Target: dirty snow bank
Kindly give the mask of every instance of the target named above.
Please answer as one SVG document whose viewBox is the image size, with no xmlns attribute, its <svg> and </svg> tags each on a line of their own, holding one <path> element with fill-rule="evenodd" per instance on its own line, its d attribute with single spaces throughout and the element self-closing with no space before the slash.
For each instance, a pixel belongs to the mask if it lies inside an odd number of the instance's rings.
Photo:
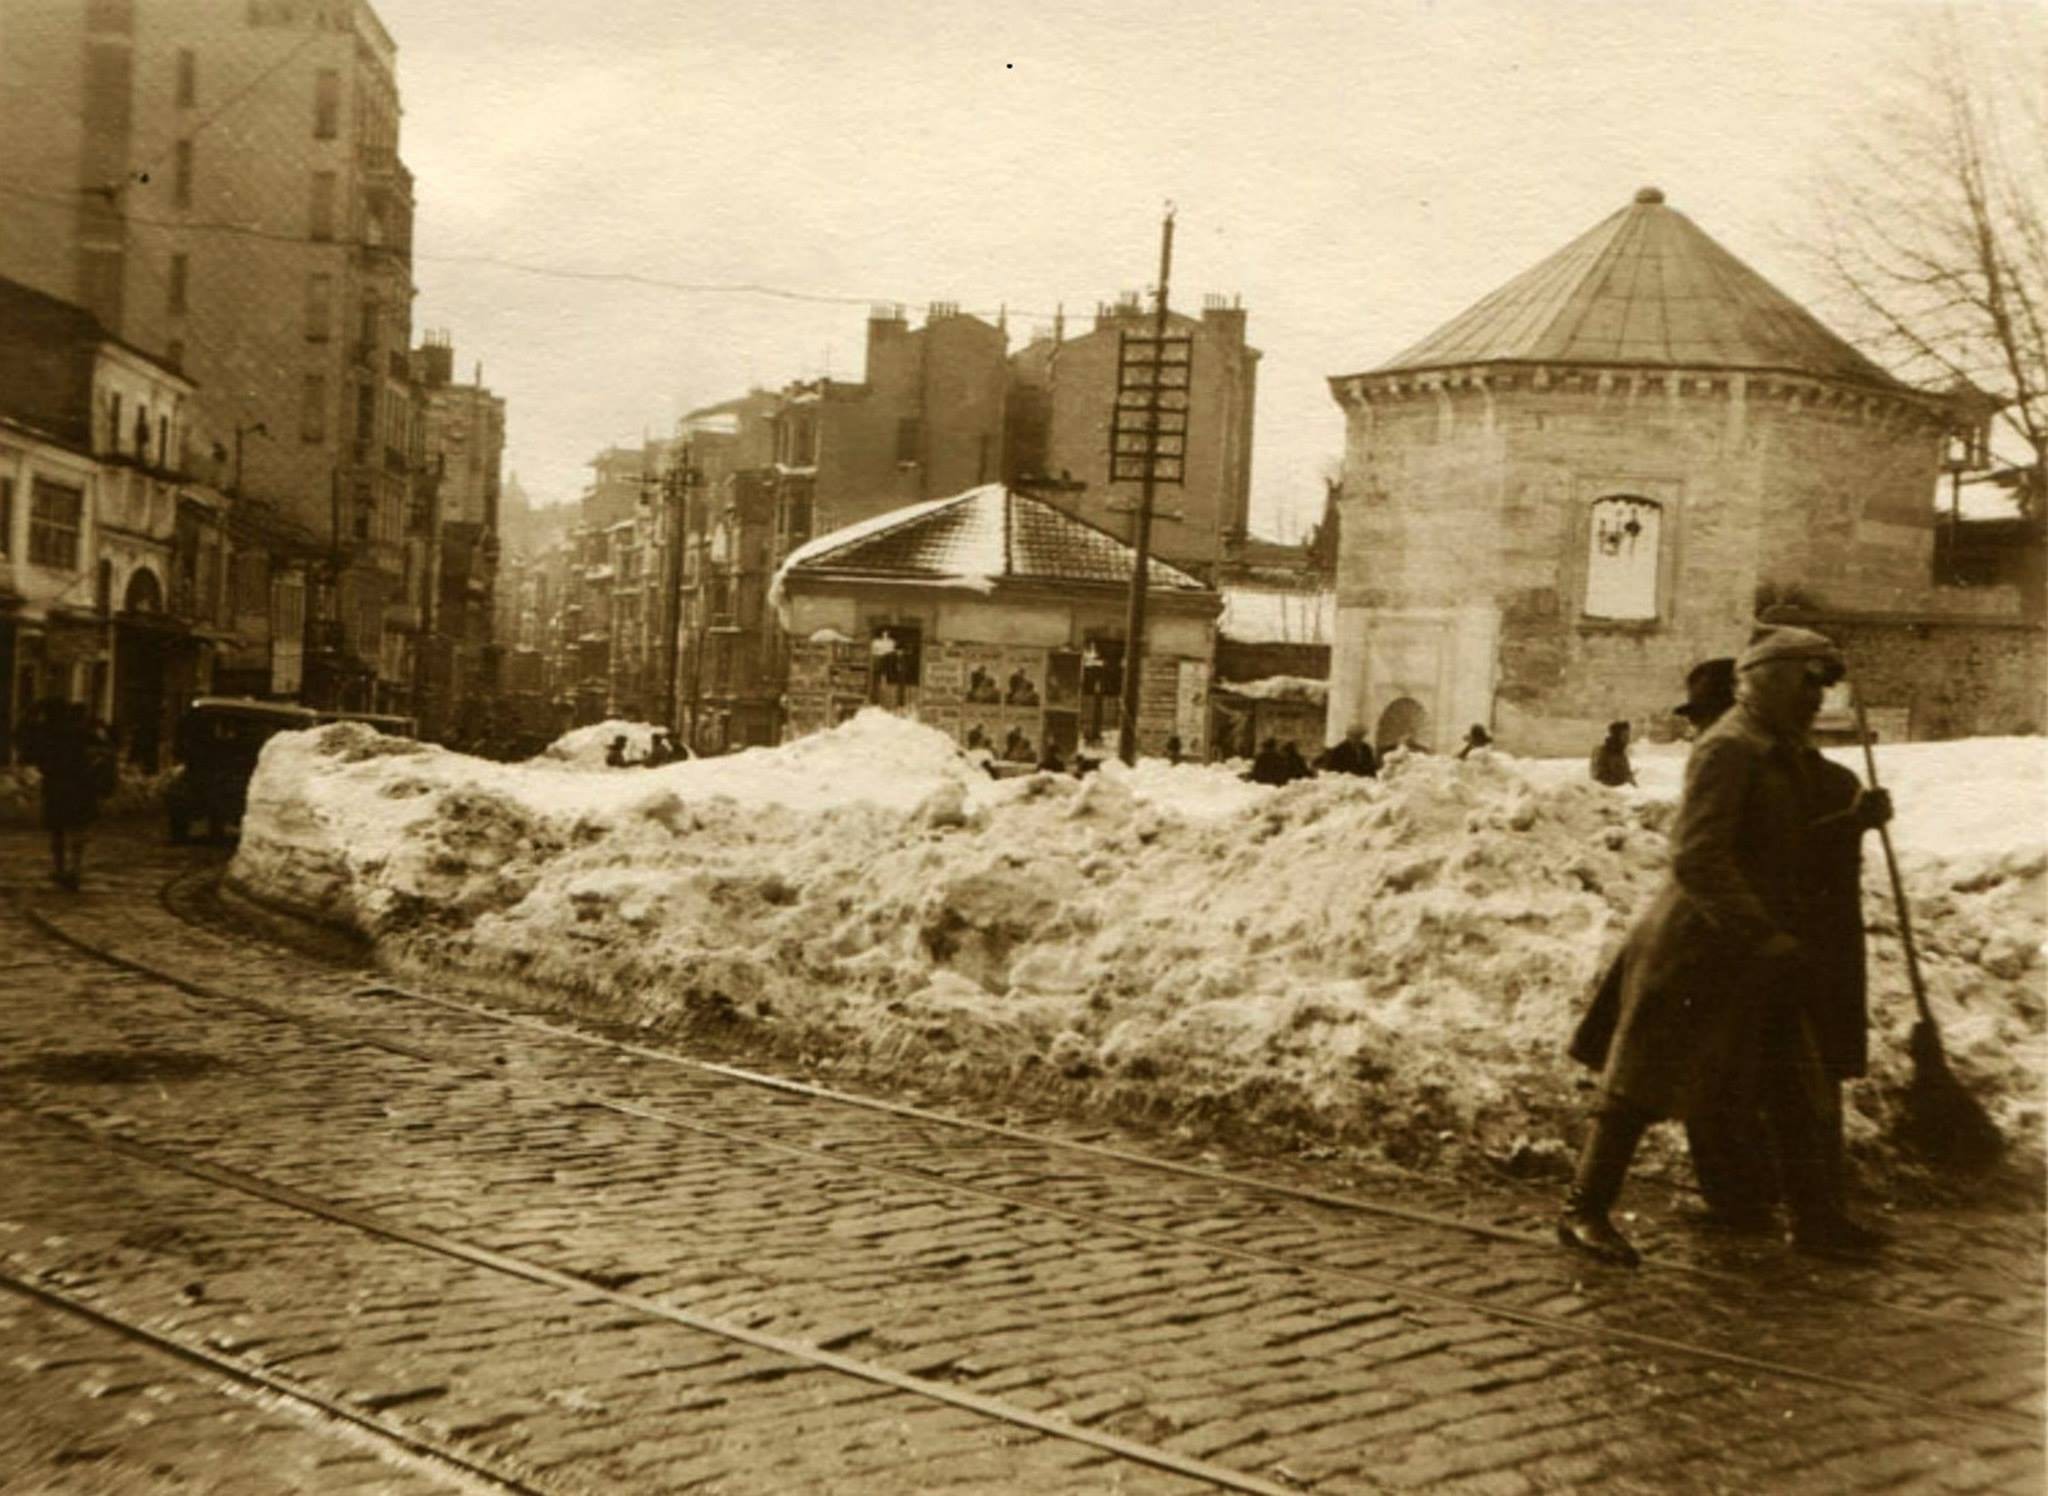
<svg viewBox="0 0 2048 1496">
<path fill-rule="evenodd" d="M 1213 766 L 1107 765 L 1091 778 L 987 779 L 938 732 L 874 711 L 799 743 L 648 770 L 490 764 L 346 724 L 275 738 L 265 749 L 232 875 L 253 893 L 360 929 L 396 960 L 540 985 L 601 1013 L 657 1026 L 754 1025 L 797 1050 L 966 1082 L 1071 1083 L 1102 1099 L 1194 1121 L 1360 1143 L 1406 1162 L 1474 1149 L 1492 1157 L 1554 1156 L 1580 1123 L 1585 1092 L 1561 1048 L 1598 966 L 1661 875 L 1678 757 L 1645 757 L 1651 789 L 1604 790 L 1564 763 L 1395 755 L 1382 780 L 1319 779 L 1268 790 Z M 1952 1059 L 2012 1133 L 2039 1138 L 2048 742 L 2011 739 L 1881 749 L 1933 998 L 1948 1030 Z M 1866 857 L 1877 1075 L 1853 1090 L 1852 1140 L 1864 1158 L 1889 1163 L 1882 1135 L 1902 1085 L 1911 1008 L 1876 847 Z"/>
</svg>

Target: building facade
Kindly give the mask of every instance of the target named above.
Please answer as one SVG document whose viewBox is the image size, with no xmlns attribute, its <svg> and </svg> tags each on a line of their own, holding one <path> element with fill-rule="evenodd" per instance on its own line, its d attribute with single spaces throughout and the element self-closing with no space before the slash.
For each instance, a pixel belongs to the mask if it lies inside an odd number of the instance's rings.
<svg viewBox="0 0 2048 1496">
<path fill-rule="evenodd" d="M 1133 550 L 1111 535 L 1035 498 L 990 483 L 943 501 L 896 511 L 820 537 L 792 554 L 777 571 L 772 599 L 790 647 L 786 733 L 797 736 L 834 725 L 871 703 L 910 714 L 972 748 L 986 748 L 999 759 L 1036 764 L 1049 747 L 1068 760 L 1082 744 L 1115 744 L 1125 657 L 1125 611 L 1134 564 Z M 1168 563 L 1150 568 L 1138 744 L 1140 754 L 1163 755 L 1174 737 L 1188 757 L 1205 757 L 1214 623 L 1222 605 L 1215 591 Z"/>
<path fill-rule="evenodd" d="M 1382 744 L 1410 736 L 1438 747 L 1480 723 L 1513 752 L 1585 753 L 1614 718 L 1663 727 L 1662 710 L 1693 661 L 1737 650 L 1763 605 L 1795 598 L 1831 617 L 1931 611 L 1946 617 L 2006 617 L 2018 604 L 2007 592 L 1933 587 L 1934 491 L 1956 407 L 1893 380 L 1646 188 L 1633 203 L 1383 366 L 1331 380 L 1348 422 L 1328 732 L 1363 724 Z"/>
<path fill-rule="evenodd" d="M 1061 324 L 1050 337 L 1036 338 L 1010 359 L 1011 390 L 1005 459 L 1006 481 L 1039 494 L 1089 522 L 1132 540 L 1139 485 L 1111 477 L 1111 432 L 1123 337 L 1152 335 L 1154 318 L 1133 295 L 1098 309 L 1092 330 L 1068 339 Z M 1245 310 L 1211 295 L 1198 318 L 1170 312 L 1168 334 L 1191 339 L 1184 481 L 1156 489 L 1151 544 L 1154 555 L 1205 574 L 1239 554 L 1249 535 L 1250 480 L 1259 351 L 1247 344 Z"/>
<path fill-rule="evenodd" d="M 501 550 L 500 505 L 506 403 L 483 385 L 480 366 L 468 384 L 454 381 L 454 348 L 445 333 L 433 334 L 414 352 L 412 369 L 421 434 L 421 462 L 408 530 L 407 575 L 422 591 L 416 708 L 423 734 L 436 740 L 452 732 L 470 741 L 489 731 L 485 719 L 501 688 L 496 589 Z"/>
<path fill-rule="evenodd" d="M 110 336 L 87 311 L 10 281 L 0 280 L 0 684 L 0 762 L 17 752 L 19 730 L 36 701 L 51 697 L 82 702 L 113 730 L 127 758 L 150 770 L 163 763 L 181 697 L 210 686 L 215 650 L 229 637 L 228 546 L 224 496 L 184 469 L 193 385 L 175 369 Z"/>
<path fill-rule="evenodd" d="M 318 703 L 391 709 L 407 704 L 421 600 L 407 591 L 406 538 L 414 460 L 409 368 L 413 181 L 398 155 L 399 113 L 394 44 L 366 0 L 17 0 L 0 32 L 0 139 L 7 140 L 12 197 L 0 221 L 0 273 L 87 308 L 112 335 L 193 379 L 192 449 L 203 471 L 229 493 L 258 496 L 329 549 L 310 576 L 312 616 L 302 689 Z"/>
</svg>

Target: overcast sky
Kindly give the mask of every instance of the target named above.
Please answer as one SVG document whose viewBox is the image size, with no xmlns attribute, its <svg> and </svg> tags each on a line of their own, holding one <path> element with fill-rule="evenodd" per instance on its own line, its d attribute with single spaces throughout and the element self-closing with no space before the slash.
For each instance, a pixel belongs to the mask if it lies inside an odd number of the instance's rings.
<svg viewBox="0 0 2048 1496">
<path fill-rule="evenodd" d="M 1097 300 L 1152 283 L 1163 204 L 1179 207 L 1173 302 L 1192 308 L 1206 291 L 1241 296 L 1261 365 L 1253 480 L 1255 528 L 1296 532 L 1321 506 L 1320 472 L 1340 451 L 1343 424 L 1324 379 L 1375 365 L 1656 183 L 1674 206 L 1790 292 L 1811 291 L 1790 251 L 1810 186 L 1833 143 L 1862 122 L 1928 6 L 1919 0 L 1590 4 L 1455 0 L 1451 3 L 1053 3 L 1006 0 L 489 1 L 374 0 L 400 48 L 404 156 L 418 178 L 415 332 L 441 327 L 509 405 L 507 466 L 541 502 L 574 498 L 599 447 L 661 433 L 688 407 L 823 372 L 859 378 L 867 302 L 1009 307 L 1014 342 L 1061 304 L 1085 323 Z M 683 283 L 755 283 L 845 304 L 534 275 L 465 258 Z"/>
</svg>

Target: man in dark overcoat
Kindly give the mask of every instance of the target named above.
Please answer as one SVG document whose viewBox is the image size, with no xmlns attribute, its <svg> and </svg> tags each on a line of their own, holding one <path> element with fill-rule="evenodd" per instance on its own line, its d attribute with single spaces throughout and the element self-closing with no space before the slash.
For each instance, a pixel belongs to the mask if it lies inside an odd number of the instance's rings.
<svg viewBox="0 0 2048 1496">
<path fill-rule="evenodd" d="M 1764 1117 L 1802 1247 L 1859 1250 L 1877 1239 L 1843 1212 L 1838 1084 L 1852 1027 L 1857 1069 L 1861 1065 L 1862 1003 L 1860 928 L 1852 971 L 1842 952 L 1845 898 L 1821 875 L 1860 834 L 1862 813 L 1835 803 L 1833 777 L 1807 737 L 1825 690 L 1845 670 L 1840 654 L 1826 637 L 1800 628 L 1761 628 L 1737 662 L 1737 705 L 1700 738 L 1689 760 L 1676 823 L 1670 876 L 1628 938 L 1618 965 L 1618 1005 L 1601 1081 L 1601 1101 L 1558 1228 L 1563 1242 L 1606 1261 L 1632 1265 L 1638 1254 L 1608 1219 L 1641 1136 L 1654 1120 Z"/>
<path fill-rule="evenodd" d="M 40 775 L 42 824 L 49 835 L 54 881 L 67 888 L 79 889 L 87 829 L 98 816 L 99 803 L 112 767 L 111 748 L 83 704 L 52 697 L 43 706 L 27 735 L 26 757 Z"/>
</svg>

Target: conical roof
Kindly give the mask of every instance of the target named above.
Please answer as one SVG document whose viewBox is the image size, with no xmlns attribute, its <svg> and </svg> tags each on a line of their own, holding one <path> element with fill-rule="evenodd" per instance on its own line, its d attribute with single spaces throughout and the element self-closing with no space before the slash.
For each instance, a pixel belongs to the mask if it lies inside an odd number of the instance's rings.
<svg viewBox="0 0 2048 1496">
<path fill-rule="evenodd" d="M 1896 390 L 1904 387 L 1664 201 L 1661 190 L 1642 188 L 1631 203 L 1372 372 L 1381 373 L 1499 362 L 1734 369 L 1805 374 Z"/>
</svg>

